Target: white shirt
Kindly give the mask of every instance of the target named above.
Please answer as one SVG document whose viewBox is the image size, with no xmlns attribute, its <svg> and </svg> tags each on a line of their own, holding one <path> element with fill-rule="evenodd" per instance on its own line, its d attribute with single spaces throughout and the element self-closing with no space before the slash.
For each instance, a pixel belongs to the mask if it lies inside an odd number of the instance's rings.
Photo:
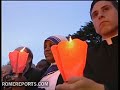
<svg viewBox="0 0 120 90">
<path fill-rule="evenodd" d="M 40 88 L 45 88 L 45 90 L 55 90 L 56 85 L 58 78 L 59 74 L 60 76 L 60 71 L 58 69 L 57 71 L 42 78 L 40 81 L 48 81 L 49 82 L 49 86 L 47 87 L 37 87 Z"/>
<path fill-rule="evenodd" d="M 45 88 L 45 90 L 55 90 L 56 85 L 58 78 L 60 74 L 60 71 L 58 69 L 57 71 L 53 73 L 43 77 L 40 81 L 48 81 L 49 82 L 49 86 L 47 87 L 37 87 L 40 88 Z M 51 63 L 50 68 L 52 65 L 56 65 L 56 63 Z"/>
</svg>

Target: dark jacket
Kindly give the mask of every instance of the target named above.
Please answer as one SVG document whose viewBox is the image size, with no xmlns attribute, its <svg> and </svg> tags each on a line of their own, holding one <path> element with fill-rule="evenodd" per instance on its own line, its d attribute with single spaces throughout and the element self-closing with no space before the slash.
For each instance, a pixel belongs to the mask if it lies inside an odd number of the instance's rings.
<svg viewBox="0 0 120 90">
<path fill-rule="evenodd" d="M 59 84 L 63 84 L 64 82 L 64 81 L 61 74 L 60 74 L 57 81 L 56 86 Z"/>
<path fill-rule="evenodd" d="M 88 50 L 88 54 L 87 58 L 86 65 L 84 72 L 84 76 L 93 80 L 99 83 L 104 84 L 106 90 L 118 90 L 118 37 L 116 37 L 112 38 L 112 40 L 113 44 L 109 45 L 108 45 L 106 41 L 102 41 L 102 43 L 98 45 L 93 48 L 91 48 Z"/>
<path fill-rule="evenodd" d="M 37 85 L 38 81 L 39 83 L 41 76 L 42 78 L 43 72 L 38 70 L 39 69 L 33 68 L 29 68 L 29 69 L 24 75 L 26 78 L 28 82 L 36 82 Z M 35 90 L 35 88 L 38 88 L 34 86 L 30 87 L 27 87 L 27 90 Z"/>
<path fill-rule="evenodd" d="M 38 69 L 34 68 L 30 68 L 29 71 L 27 71 L 24 75 L 26 78 L 28 82 L 39 82 L 40 78 L 42 75 L 42 74 Z"/>
</svg>

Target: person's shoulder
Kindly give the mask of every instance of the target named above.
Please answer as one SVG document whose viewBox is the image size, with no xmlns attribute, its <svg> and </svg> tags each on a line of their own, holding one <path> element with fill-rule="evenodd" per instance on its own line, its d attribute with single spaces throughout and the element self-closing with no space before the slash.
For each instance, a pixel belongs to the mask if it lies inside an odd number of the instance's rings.
<svg viewBox="0 0 120 90">
<path fill-rule="evenodd" d="M 35 68 L 31 68 L 31 72 L 34 74 L 35 73 L 39 73 L 41 71 L 39 69 Z"/>
<path fill-rule="evenodd" d="M 89 47 L 87 53 L 87 61 L 89 61 L 92 62 L 90 61 L 94 62 L 94 59 L 95 61 L 102 52 L 102 46 L 103 48 L 102 43 L 100 43 L 93 46 L 94 47 Z"/>
<path fill-rule="evenodd" d="M 39 70 L 35 68 L 30 68 L 32 69 L 28 72 L 30 73 L 27 73 L 28 77 L 29 80 L 27 81 L 36 81 L 37 83 L 40 79 L 42 75 L 42 74 Z"/>
<path fill-rule="evenodd" d="M 99 43 L 93 46 L 88 48 L 88 52 L 92 53 L 93 52 L 97 52 L 100 48 L 101 50 L 102 44 L 103 43 Z"/>
<path fill-rule="evenodd" d="M 25 74 L 28 76 L 40 76 L 41 74 L 41 72 L 36 68 L 32 68 Z"/>
</svg>

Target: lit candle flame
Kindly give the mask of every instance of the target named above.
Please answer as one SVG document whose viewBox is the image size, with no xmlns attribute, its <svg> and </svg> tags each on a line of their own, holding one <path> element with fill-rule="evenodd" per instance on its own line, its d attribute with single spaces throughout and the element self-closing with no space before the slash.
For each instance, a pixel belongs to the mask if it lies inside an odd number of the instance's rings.
<svg viewBox="0 0 120 90">
<path fill-rule="evenodd" d="M 70 35 L 69 40 L 69 42 L 72 42 L 72 39 Z"/>
<path fill-rule="evenodd" d="M 68 48 L 73 48 L 74 44 L 74 43 L 72 39 L 70 35 L 69 39 Z"/>
<path fill-rule="evenodd" d="M 24 46 L 24 48 L 19 51 L 22 52 L 23 52 L 25 48 Z"/>
</svg>

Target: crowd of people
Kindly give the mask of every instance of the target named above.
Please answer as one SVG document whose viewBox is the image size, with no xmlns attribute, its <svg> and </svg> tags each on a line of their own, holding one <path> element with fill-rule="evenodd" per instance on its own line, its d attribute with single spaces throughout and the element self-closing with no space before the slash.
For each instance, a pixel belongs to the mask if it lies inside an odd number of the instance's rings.
<svg viewBox="0 0 120 90">
<path fill-rule="evenodd" d="M 13 73 L 11 65 L 9 64 L 2 67 L 2 80 L 3 82 L 12 81 L 21 82 L 19 81 L 30 82 L 35 82 L 37 83 L 43 81 L 48 81 L 50 86 L 46 87 L 41 87 L 37 86 L 25 87 L 26 86 L 18 87 L 2 87 L 3 90 L 118 90 L 118 2 L 114 0 L 115 1 L 99 0 L 93 0 L 90 10 L 90 15 L 93 22 L 94 27 L 97 33 L 102 36 L 102 42 L 95 46 L 91 48 L 88 48 L 87 54 L 86 65 L 84 71 L 84 76 L 82 77 L 72 77 L 66 82 L 65 83 L 56 64 L 51 50 L 51 46 L 56 45 L 60 42 L 63 41 L 67 41 L 67 38 L 63 36 L 59 35 L 49 36 L 44 42 L 44 51 L 45 59 L 40 60 L 35 67 L 31 66 L 33 65 L 32 61 L 33 57 L 33 53 L 27 46 L 24 51 L 29 53 L 29 54 L 25 68 L 22 74 L 21 72 L 18 77 L 15 77 L 15 73 Z M 25 47 L 19 47 L 14 50 L 20 51 L 20 50 Z"/>
</svg>

